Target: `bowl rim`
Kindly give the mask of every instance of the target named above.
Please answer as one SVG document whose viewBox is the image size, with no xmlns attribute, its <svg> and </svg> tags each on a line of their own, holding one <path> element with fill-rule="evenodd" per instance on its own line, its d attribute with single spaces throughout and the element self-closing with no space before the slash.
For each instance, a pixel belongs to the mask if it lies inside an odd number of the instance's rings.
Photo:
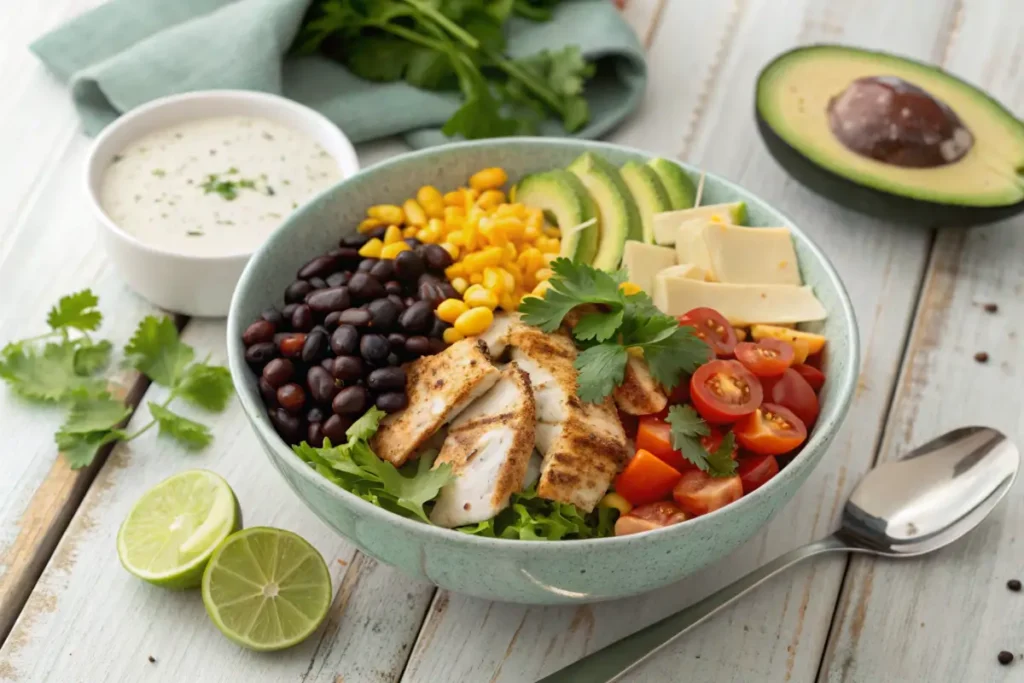
<svg viewBox="0 0 1024 683">
<path fill-rule="evenodd" d="M 249 258 L 261 247 L 262 243 L 251 249 L 222 254 L 206 255 L 189 254 L 157 247 L 141 240 L 117 224 L 103 209 L 97 190 L 107 164 L 100 166 L 99 154 L 108 146 L 110 140 L 127 127 L 154 115 L 162 110 L 194 102 L 213 101 L 240 105 L 239 114 L 244 113 L 244 104 L 256 102 L 283 112 L 289 112 L 304 120 L 304 134 L 315 127 L 334 139 L 338 154 L 329 152 L 338 164 L 344 181 L 361 171 L 358 157 L 351 141 L 342 130 L 323 114 L 296 101 L 272 93 L 234 89 L 211 89 L 185 92 L 157 98 L 124 113 L 104 128 L 91 144 L 84 163 L 82 178 L 87 201 L 92 212 L 107 232 L 132 248 L 158 257 L 197 263 L 217 265 Z M 179 123 L 212 116 L 191 116 L 183 114 L 177 117 Z M 303 206 L 318 198 L 321 193 L 317 193 L 305 201 Z M 284 225 L 298 210 L 284 219 L 275 231 Z"/>
<path fill-rule="evenodd" d="M 834 266 L 816 243 L 785 214 L 755 194 L 720 176 L 672 159 L 690 173 L 703 174 L 730 190 L 757 200 L 777 213 L 808 250 L 821 264 L 824 274 L 839 294 L 839 309 L 833 314 L 841 316 L 850 334 L 844 373 L 839 378 L 834 410 L 817 424 L 801 451 L 778 474 L 757 490 L 718 510 L 682 523 L 631 535 L 561 541 L 508 539 L 477 536 L 407 518 L 372 504 L 329 481 L 304 463 L 271 427 L 264 407 L 253 399 L 253 395 L 241 390 L 241 382 L 252 382 L 251 373 L 241 351 L 240 336 L 245 324 L 239 317 L 243 291 L 256 279 L 261 253 L 270 246 L 276 236 L 286 231 L 312 210 L 314 205 L 353 179 L 399 167 L 412 160 L 441 155 L 452 150 L 509 145 L 546 145 L 584 151 L 616 151 L 654 158 L 656 153 L 634 147 L 599 141 L 537 137 L 517 137 L 456 142 L 401 154 L 368 167 L 324 190 L 290 215 L 260 247 L 245 267 L 232 298 L 226 327 L 229 367 L 243 411 L 265 447 L 273 448 L 278 457 L 271 461 L 277 468 L 279 459 L 305 480 L 331 495 L 339 495 L 358 511 L 384 522 L 391 522 L 408 533 L 423 534 L 432 541 L 488 548 L 518 548 L 530 552 L 559 552 L 558 548 L 570 548 L 582 551 L 647 544 L 681 533 L 725 515 L 740 513 L 786 481 L 799 476 L 795 463 L 809 460 L 841 426 L 851 406 L 860 366 L 860 341 L 855 313 L 848 293 Z"/>
</svg>

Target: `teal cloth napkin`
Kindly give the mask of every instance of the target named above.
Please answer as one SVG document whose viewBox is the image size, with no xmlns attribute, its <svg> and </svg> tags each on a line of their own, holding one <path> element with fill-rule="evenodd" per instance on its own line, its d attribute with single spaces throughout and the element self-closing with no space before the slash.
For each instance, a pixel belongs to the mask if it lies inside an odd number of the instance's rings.
<svg viewBox="0 0 1024 683">
<path fill-rule="evenodd" d="M 337 124 L 355 142 L 401 133 L 414 148 L 448 142 L 438 128 L 459 107 L 459 94 L 424 91 L 401 82 L 373 83 L 356 77 L 339 64 L 321 57 L 294 57 L 288 54 L 310 0 L 112 0 L 34 41 L 30 48 L 58 78 L 70 84 L 72 96 L 86 133 L 94 135 L 125 111 L 162 96 L 203 89 L 247 89 L 281 94 L 315 108 Z M 632 29 L 625 23 L 608 0 L 575 0 L 560 4 L 552 21 L 538 24 L 514 18 L 509 27 L 508 53 L 515 58 L 574 43 L 587 58 L 598 60 L 598 74 L 586 86 L 592 119 L 577 136 L 594 138 L 605 133 L 629 113 L 640 99 L 647 80 L 643 52 Z M 565 136 L 564 130 L 552 120 L 541 127 L 542 135 Z"/>
</svg>

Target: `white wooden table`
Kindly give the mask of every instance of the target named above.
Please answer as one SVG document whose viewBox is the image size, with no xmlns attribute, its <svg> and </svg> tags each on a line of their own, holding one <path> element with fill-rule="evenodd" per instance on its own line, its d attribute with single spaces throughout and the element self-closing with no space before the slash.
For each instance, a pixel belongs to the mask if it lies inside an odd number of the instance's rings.
<svg viewBox="0 0 1024 683">
<path fill-rule="evenodd" d="M 156 681 L 357 683 L 528 682 L 696 600 L 778 554 L 830 532 L 852 487 L 867 469 L 953 426 L 983 422 L 1024 438 L 1024 343 L 1024 218 L 973 230 L 919 231 L 853 214 L 811 194 L 784 175 L 760 143 L 751 118 L 756 71 L 772 56 L 795 45 L 831 41 L 888 49 L 937 63 L 991 91 L 1018 114 L 1024 113 L 1024 6 L 1017 0 L 723 0 L 717 2 L 632 0 L 624 11 L 648 47 L 651 78 L 644 104 L 610 139 L 687 160 L 748 187 L 790 214 L 833 257 L 854 299 L 865 349 L 857 398 L 841 435 L 797 496 L 762 533 L 726 560 L 677 585 L 638 598 L 584 607 L 539 608 L 491 603 L 433 589 L 363 556 L 319 522 L 294 496 L 267 463 L 236 404 L 216 420 L 216 443 L 200 455 L 190 455 L 150 433 L 82 471 L 72 473 L 57 455 L 52 435 L 61 413 L 25 404 L 0 390 L 0 681 L 71 683 Z M 1024 574 L 1024 541 L 1015 537 L 1024 517 L 1024 484 L 1019 483 L 991 519 L 967 538 L 930 558 L 897 562 L 825 557 L 788 572 L 673 645 L 627 679 L 633 681 L 914 681 L 955 682 L 1024 681 L 1024 660 L 1005 668 L 995 661 L 999 650 L 1024 653 L 1024 594 L 1010 593 L 1004 583 Z M 26 42 L 99 1 L 5 2 L 0 12 L 0 251 L 0 342 L 41 332 L 45 311 L 60 295 L 88 286 L 99 294 L 106 320 L 102 333 L 120 347 L 149 307 L 120 283 L 100 251 L 81 191 L 81 169 L 88 141 L 80 132 L 67 94 L 25 49 Z M 220 472 L 234 485 L 249 524 L 270 524 L 294 530 L 313 542 L 328 560 L 337 593 L 326 625 L 304 644 L 284 653 L 260 656 L 237 648 L 215 631 L 195 593 L 172 593 L 143 584 L 119 568 L 114 546 L 115 532 L 133 501 L 147 488 L 178 470 L 200 466 Z M 182 320 L 186 341 L 224 360 L 223 322 Z M 161 392 L 126 371 L 113 384 L 136 404 Z M 359 149 L 364 166 L 403 150 L 400 143 L 386 142 Z M 986 365 L 972 358 L 981 349 L 991 357 Z"/>
</svg>

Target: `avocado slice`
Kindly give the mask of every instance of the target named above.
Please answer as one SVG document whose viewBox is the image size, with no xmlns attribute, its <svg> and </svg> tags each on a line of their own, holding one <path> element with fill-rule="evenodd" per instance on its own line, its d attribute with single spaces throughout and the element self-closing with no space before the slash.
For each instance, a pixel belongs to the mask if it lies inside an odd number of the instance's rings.
<svg viewBox="0 0 1024 683">
<path fill-rule="evenodd" d="M 596 221 L 583 229 L 571 230 L 597 217 L 597 211 L 593 200 L 581 181 L 573 174 L 561 168 L 530 175 L 522 179 L 515 188 L 516 201 L 542 210 L 553 217 L 562 232 L 560 255 L 589 265 L 597 252 L 599 235 L 599 226 Z"/>
<path fill-rule="evenodd" d="M 679 210 L 694 207 L 696 199 L 696 187 L 692 180 L 686 172 L 679 164 L 664 158 L 654 158 L 647 162 L 648 166 L 655 171 L 662 183 L 669 198 L 671 210 Z"/>
<path fill-rule="evenodd" d="M 631 161 L 623 165 L 620 170 L 622 178 L 630 191 L 639 210 L 642 228 L 642 242 L 649 244 L 654 244 L 654 237 L 653 218 L 654 214 L 663 212 L 671 209 L 670 201 L 663 185 L 658 176 L 652 168 L 635 161 Z"/>
<path fill-rule="evenodd" d="M 758 77 L 756 97 L 757 124 L 770 152 L 789 173 L 812 190 L 856 210 L 897 221 L 930 225 L 968 225 L 996 221 L 1024 210 L 1024 124 L 988 94 L 938 68 L 895 55 L 835 45 L 819 45 L 788 51 L 771 62 Z"/>
<path fill-rule="evenodd" d="M 629 190 L 616 167 L 595 153 L 584 153 L 569 165 L 567 169 L 579 178 L 595 202 L 599 219 L 599 236 L 598 249 L 591 265 L 603 270 L 615 270 L 619 267 L 626 239 L 642 241 L 642 227 L 638 208 Z"/>
</svg>

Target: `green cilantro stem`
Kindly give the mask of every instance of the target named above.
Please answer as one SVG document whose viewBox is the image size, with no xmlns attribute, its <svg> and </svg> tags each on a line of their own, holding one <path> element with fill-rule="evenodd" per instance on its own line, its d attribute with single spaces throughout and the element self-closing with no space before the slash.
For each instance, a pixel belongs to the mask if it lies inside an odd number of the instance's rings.
<svg viewBox="0 0 1024 683">
<path fill-rule="evenodd" d="M 434 21 L 473 50 L 479 49 L 480 45 L 478 40 L 432 6 L 419 0 L 404 0 L 405 3 L 413 7 Z"/>
</svg>

